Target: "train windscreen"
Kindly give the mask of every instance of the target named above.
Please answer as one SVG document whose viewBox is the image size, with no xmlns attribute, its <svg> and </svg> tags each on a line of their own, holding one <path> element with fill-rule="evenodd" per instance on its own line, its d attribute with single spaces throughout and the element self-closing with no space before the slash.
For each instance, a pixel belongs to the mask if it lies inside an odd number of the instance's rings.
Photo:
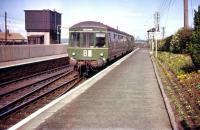
<svg viewBox="0 0 200 130">
<path fill-rule="evenodd" d="M 72 34 L 71 32 L 70 39 L 70 45 L 73 46 L 79 47 L 80 45 L 80 33 L 78 32 L 73 32 Z"/>
<path fill-rule="evenodd" d="M 105 33 L 96 33 L 96 47 L 103 47 L 105 44 Z"/>
<path fill-rule="evenodd" d="M 105 33 L 100 33 L 84 32 L 71 32 L 70 37 L 70 46 L 77 47 L 88 47 L 86 48 L 91 47 L 104 47 L 106 42 L 104 41 L 106 41 L 106 37 Z"/>
<path fill-rule="evenodd" d="M 94 33 L 90 33 L 86 32 L 88 33 L 83 33 L 83 47 L 93 47 L 94 45 Z"/>
</svg>

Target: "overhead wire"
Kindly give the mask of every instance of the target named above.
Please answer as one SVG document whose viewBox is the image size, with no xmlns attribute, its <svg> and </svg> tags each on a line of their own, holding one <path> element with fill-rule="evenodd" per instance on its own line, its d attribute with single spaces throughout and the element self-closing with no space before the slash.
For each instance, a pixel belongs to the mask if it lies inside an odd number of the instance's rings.
<svg viewBox="0 0 200 130">
<path fill-rule="evenodd" d="M 159 12 L 161 17 L 160 18 L 160 26 L 162 23 L 165 28 L 166 26 L 166 24 L 168 20 L 169 11 L 171 6 L 172 2 L 175 2 L 171 0 L 163 0 L 161 4 L 160 5 L 158 12 Z"/>
<path fill-rule="evenodd" d="M 160 12 L 160 10 L 163 10 L 162 7 L 163 9 L 166 4 L 166 0 L 161 0 L 161 1 L 158 7 L 157 6 L 157 11 Z M 144 23 L 146 24 L 144 26 L 150 25 L 149 24 L 151 21 L 152 23 L 153 17 L 154 14 L 151 15 L 146 19 Z"/>
<path fill-rule="evenodd" d="M 162 0 L 158 11 L 160 14 L 160 26 L 166 28 L 167 26 L 169 16 L 170 12 L 171 9 L 175 2 L 175 0 L 163 0 L 163 2 Z"/>
<path fill-rule="evenodd" d="M 165 12 L 165 8 L 168 1 L 167 0 L 163 0 L 163 1 L 160 6 L 158 10 L 160 13 L 161 14 Z"/>
<path fill-rule="evenodd" d="M 15 28 L 15 29 L 20 27 L 18 26 L 23 26 L 25 21 L 24 19 L 16 18 L 8 16 L 7 17 L 7 28 L 10 29 Z M 1 14 L 0 15 L 0 28 L 3 32 L 3 28 L 5 31 L 4 26 L 5 22 L 4 21 L 5 16 Z"/>
<path fill-rule="evenodd" d="M 167 24 L 169 16 L 171 6 L 173 5 L 175 0 L 173 0 L 173 3 L 172 0 L 170 0 L 168 6 L 166 15 L 166 19 L 164 25 L 165 29 L 167 26 Z"/>
</svg>

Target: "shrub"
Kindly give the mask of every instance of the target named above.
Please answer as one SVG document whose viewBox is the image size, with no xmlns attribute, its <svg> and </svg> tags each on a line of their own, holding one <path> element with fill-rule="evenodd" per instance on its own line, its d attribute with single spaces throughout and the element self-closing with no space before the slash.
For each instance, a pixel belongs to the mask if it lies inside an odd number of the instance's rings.
<svg viewBox="0 0 200 130">
<path fill-rule="evenodd" d="M 169 51 L 170 43 L 172 38 L 172 34 L 171 36 L 164 38 L 166 39 L 160 40 L 158 42 L 158 50 L 161 51 Z"/>
<path fill-rule="evenodd" d="M 198 8 L 198 11 L 195 11 L 194 24 L 194 31 L 192 35 L 191 42 L 190 46 L 189 47 L 190 52 L 193 62 L 197 68 L 200 68 L 200 5 Z"/>
<path fill-rule="evenodd" d="M 179 31 L 175 33 L 177 34 L 173 35 L 173 36 L 170 43 L 170 52 L 176 53 L 180 53 L 180 49 L 181 51 L 180 47 L 179 42 L 180 44 L 180 30 L 177 30 Z"/>
<path fill-rule="evenodd" d="M 172 39 L 173 35 L 172 35 L 166 38 L 166 40 L 165 45 L 164 43 L 163 49 L 166 51 L 170 51 L 170 43 Z"/>
<path fill-rule="evenodd" d="M 194 65 L 198 68 L 200 68 L 200 53 L 198 54 L 193 54 L 191 55 Z"/>
<path fill-rule="evenodd" d="M 163 51 L 163 47 L 165 42 L 164 40 L 158 40 L 158 49 L 159 51 Z"/>
<path fill-rule="evenodd" d="M 191 29 L 183 29 L 181 32 L 181 36 L 180 41 L 181 39 L 180 44 L 181 52 L 184 53 L 188 53 L 189 52 L 189 48 L 188 47 L 190 43 L 192 35 L 192 31 L 194 30 Z"/>
<path fill-rule="evenodd" d="M 188 51 L 188 46 L 189 46 L 192 34 L 192 29 L 182 29 L 178 30 L 176 34 L 172 37 L 172 39 L 170 43 L 170 51 L 174 53 L 187 53 Z"/>
</svg>

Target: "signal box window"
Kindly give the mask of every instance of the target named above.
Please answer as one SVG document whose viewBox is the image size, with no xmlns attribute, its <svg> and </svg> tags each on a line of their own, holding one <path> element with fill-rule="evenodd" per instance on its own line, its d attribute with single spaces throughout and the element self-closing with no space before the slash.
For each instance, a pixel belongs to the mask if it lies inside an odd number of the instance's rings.
<svg viewBox="0 0 200 130">
<path fill-rule="evenodd" d="M 71 46 L 76 46 L 80 47 L 80 33 L 74 32 L 72 33 L 71 34 Z"/>
<path fill-rule="evenodd" d="M 96 47 L 103 47 L 105 44 L 105 34 L 103 33 L 96 33 Z"/>
</svg>

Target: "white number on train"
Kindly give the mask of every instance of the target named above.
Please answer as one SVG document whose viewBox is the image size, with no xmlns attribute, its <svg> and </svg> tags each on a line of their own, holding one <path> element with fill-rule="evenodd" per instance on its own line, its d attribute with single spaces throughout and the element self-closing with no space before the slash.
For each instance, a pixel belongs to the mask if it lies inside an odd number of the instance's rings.
<svg viewBox="0 0 200 130">
<path fill-rule="evenodd" d="M 92 57 L 92 50 L 83 50 L 83 57 Z"/>
</svg>

